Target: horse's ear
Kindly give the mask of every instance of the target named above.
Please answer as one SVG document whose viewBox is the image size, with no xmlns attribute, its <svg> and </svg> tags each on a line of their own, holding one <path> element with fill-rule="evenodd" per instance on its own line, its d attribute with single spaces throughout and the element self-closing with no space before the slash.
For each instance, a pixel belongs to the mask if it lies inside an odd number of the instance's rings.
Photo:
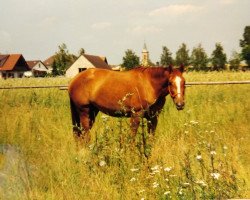
<svg viewBox="0 0 250 200">
<path fill-rule="evenodd" d="M 182 74 L 184 72 L 185 68 L 183 64 L 181 64 L 179 68 L 179 69 L 181 72 Z"/>
<path fill-rule="evenodd" d="M 171 63 L 168 67 L 168 69 L 170 73 L 173 72 L 173 67 Z"/>
</svg>

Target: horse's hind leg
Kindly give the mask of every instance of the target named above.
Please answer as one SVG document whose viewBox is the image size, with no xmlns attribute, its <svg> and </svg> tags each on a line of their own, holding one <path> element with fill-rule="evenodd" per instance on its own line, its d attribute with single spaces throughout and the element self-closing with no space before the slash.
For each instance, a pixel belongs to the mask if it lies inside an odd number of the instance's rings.
<svg viewBox="0 0 250 200">
<path fill-rule="evenodd" d="M 92 127 L 95 121 L 95 118 L 98 112 L 98 109 L 97 109 L 91 105 L 88 105 L 83 107 L 80 112 L 80 121 L 82 130 L 82 134 L 81 134 L 79 139 L 84 141 L 85 144 L 89 143 L 89 142 L 91 138 L 90 134 L 90 130 Z"/>
<path fill-rule="evenodd" d="M 134 146 L 136 134 L 140 124 L 140 121 L 143 115 L 143 113 L 139 112 L 135 113 L 133 113 L 131 117 L 130 121 L 131 135 L 132 143 Z"/>
<path fill-rule="evenodd" d="M 79 136 L 81 135 L 80 120 L 79 113 L 73 101 L 70 98 L 71 117 L 72 117 L 73 132 L 74 136 Z"/>
</svg>

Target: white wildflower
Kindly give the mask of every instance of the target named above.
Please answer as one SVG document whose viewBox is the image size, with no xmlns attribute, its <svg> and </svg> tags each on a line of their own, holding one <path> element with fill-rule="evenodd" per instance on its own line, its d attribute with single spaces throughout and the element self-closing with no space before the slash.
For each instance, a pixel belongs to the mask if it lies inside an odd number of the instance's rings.
<svg viewBox="0 0 250 200">
<path fill-rule="evenodd" d="M 185 186 L 190 186 L 190 183 L 186 182 L 182 184 Z"/>
<path fill-rule="evenodd" d="M 106 115 L 102 115 L 101 117 L 103 121 L 103 122 L 107 122 L 107 121 L 109 117 Z"/>
<path fill-rule="evenodd" d="M 134 177 L 130 179 L 130 182 L 132 182 L 136 181 L 136 178 Z"/>
<path fill-rule="evenodd" d="M 133 172 L 139 171 L 139 168 L 132 168 L 131 170 L 130 168 L 131 172 Z"/>
<path fill-rule="evenodd" d="M 184 131 L 185 134 L 188 134 L 190 132 L 188 131 Z"/>
<path fill-rule="evenodd" d="M 184 190 L 180 189 L 178 193 L 181 195 L 184 193 L 182 191 Z"/>
<path fill-rule="evenodd" d="M 196 125 L 200 122 L 192 120 L 189 122 L 193 125 Z"/>
<path fill-rule="evenodd" d="M 166 191 L 165 193 L 164 191 L 164 195 L 166 195 L 170 194 L 170 191 Z"/>
<path fill-rule="evenodd" d="M 227 146 L 223 146 L 223 149 L 226 150 L 229 148 Z"/>
<path fill-rule="evenodd" d="M 106 115 L 102 115 L 101 118 L 104 119 L 108 118 L 108 116 Z"/>
<path fill-rule="evenodd" d="M 204 187 L 208 185 L 202 180 L 198 180 L 197 182 L 196 180 L 196 183 Z"/>
<path fill-rule="evenodd" d="M 215 133 L 215 131 L 213 130 L 211 130 L 210 133 Z"/>
<path fill-rule="evenodd" d="M 216 151 L 210 151 L 211 156 L 212 155 L 216 155 Z"/>
<path fill-rule="evenodd" d="M 104 166 L 106 165 L 106 162 L 103 160 L 99 162 L 99 166 L 103 167 Z"/>
<path fill-rule="evenodd" d="M 160 170 L 155 170 L 150 174 L 154 174 L 153 175 L 157 173 L 160 173 Z"/>
<path fill-rule="evenodd" d="M 157 188 L 159 185 L 159 183 L 155 182 L 153 184 L 153 188 Z"/>
<path fill-rule="evenodd" d="M 200 161 L 201 159 L 202 161 L 202 156 L 201 155 L 197 155 L 196 158 L 196 159 Z"/>
<path fill-rule="evenodd" d="M 211 173 L 211 175 L 213 178 L 218 180 L 220 176 L 220 174 L 218 173 Z"/>
<path fill-rule="evenodd" d="M 172 170 L 172 167 L 168 167 L 164 168 L 164 171 L 169 172 Z"/>
<path fill-rule="evenodd" d="M 151 168 L 152 171 L 157 170 L 159 170 L 159 165 L 157 165 Z"/>
</svg>

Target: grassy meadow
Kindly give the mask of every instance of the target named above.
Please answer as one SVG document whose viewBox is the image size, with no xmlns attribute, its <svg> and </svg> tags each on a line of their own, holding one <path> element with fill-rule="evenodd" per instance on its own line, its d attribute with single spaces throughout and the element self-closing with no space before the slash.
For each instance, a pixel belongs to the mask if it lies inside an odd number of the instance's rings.
<svg viewBox="0 0 250 200">
<path fill-rule="evenodd" d="M 92 137 L 90 145 L 79 152 L 76 148 L 71 129 L 72 129 L 68 95 L 66 90 L 52 89 L 30 89 L 0 90 L 0 199 L 34 199 L 38 200 L 83 199 L 121 199 L 125 200 L 136 199 L 205 199 L 250 198 L 250 109 L 250 85 L 221 85 L 219 86 L 194 86 L 186 88 L 186 105 L 184 111 L 177 111 L 170 97 L 167 97 L 167 102 L 160 116 L 156 133 L 153 140 L 148 139 L 145 125 L 141 126 L 137 135 L 137 145 L 135 149 L 130 149 L 129 136 L 129 120 L 125 118 L 112 118 L 99 113 L 95 124 L 91 132 Z M 193 72 L 185 74 L 186 81 L 250 80 L 250 72 L 220 72 L 198 73 Z M 0 86 L 55 85 L 67 85 L 70 80 L 62 78 L 46 78 L 42 79 L 22 79 L 0 80 Z M 146 145 L 143 145 L 143 135 L 146 139 Z M 150 155 L 148 159 L 144 156 L 144 152 Z"/>
</svg>

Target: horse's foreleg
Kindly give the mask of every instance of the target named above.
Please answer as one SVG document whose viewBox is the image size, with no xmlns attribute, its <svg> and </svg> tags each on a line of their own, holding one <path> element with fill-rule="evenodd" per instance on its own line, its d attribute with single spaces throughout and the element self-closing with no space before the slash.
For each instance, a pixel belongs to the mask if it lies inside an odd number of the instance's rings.
<svg viewBox="0 0 250 200">
<path fill-rule="evenodd" d="M 148 132 L 151 136 L 151 134 L 154 135 L 155 133 L 156 128 L 157 126 L 158 120 L 158 116 L 153 116 L 155 117 L 152 117 L 148 119 L 147 120 L 147 124 Z"/>
<path fill-rule="evenodd" d="M 140 122 L 142 115 L 141 113 L 135 113 L 131 116 L 130 123 L 131 133 L 132 143 L 135 143 L 135 139 L 138 128 L 140 124 Z"/>
</svg>

